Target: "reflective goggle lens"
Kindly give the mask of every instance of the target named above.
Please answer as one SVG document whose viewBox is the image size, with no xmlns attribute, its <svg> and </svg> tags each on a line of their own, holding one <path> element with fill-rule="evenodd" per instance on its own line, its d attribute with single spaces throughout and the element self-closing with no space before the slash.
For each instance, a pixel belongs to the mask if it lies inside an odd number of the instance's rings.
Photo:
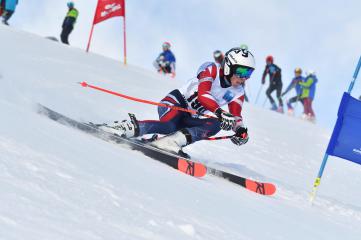
<svg viewBox="0 0 361 240">
<path fill-rule="evenodd" d="M 247 78 L 247 79 L 251 77 L 252 74 L 254 69 L 246 67 L 240 66 L 241 67 L 237 67 L 234 73 L 237 77 L 242 78 Z"/>
</svg>

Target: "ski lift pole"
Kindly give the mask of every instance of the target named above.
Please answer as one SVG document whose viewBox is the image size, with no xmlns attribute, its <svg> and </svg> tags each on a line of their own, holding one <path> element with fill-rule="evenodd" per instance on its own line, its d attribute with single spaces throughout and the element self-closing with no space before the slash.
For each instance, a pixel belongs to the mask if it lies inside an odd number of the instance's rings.
<svg viewBox="0 0 361 240">
<path fill-rule="evenodd" d="M 310 202 L 313 203 L 314 199 L 315 199 L 318 188 L 318 187 L 320 184 L 323 173 L 326 166 L 329 155 L 327 152 L 325 152 L 322 163 L 320 167 L 319 171 L 314 183 L 311 194 L 310 195 Z M 361 67 L 361 55 L 360 57 L 354 73 L 353 78 L 349 86 L 348 90 L 348 94 L 351 94 L 351 92 L 353 88 L 357 78 L 359 71 Z"/>
</svg>

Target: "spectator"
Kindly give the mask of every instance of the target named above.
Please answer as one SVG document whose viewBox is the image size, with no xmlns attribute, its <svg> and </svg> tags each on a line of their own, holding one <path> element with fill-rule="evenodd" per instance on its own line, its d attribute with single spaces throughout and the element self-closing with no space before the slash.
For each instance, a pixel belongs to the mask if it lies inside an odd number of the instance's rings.
<svg viewBox="0 0 361 240">
<path fill-rule="evenodd" d="M 223 55 L 222 51 L 218 50 L 216 50 L 213 52 L 213 56 L 215 61 L 218 66 L 220 66 L 222 63 L 224 59 L 224 53 Z"/>
<path fill-rule="evenodd" d="M 300 68 L 296 68 L 294 72 L 295 72 L 295 76 L 292 80 L 288 87 L 286 88 L 285 92 L 281 95 L 282 97 L 288 93 L 288 92 L 294 88 L 295 88 L 296 92 L 296 96 L 295 96 L 291 98 L 287 101 L 288 113 L 291 115 L 293 115 L 294 111 L 292 104 L 293 103 L 300 101 L 302 102 L 300 97 L 301 97 L 302 90 L 300 85 L 299 84 L 299 83 L 304 81 L 304 77 L 302 75 L 302 69 Z"/>
<path fill-rule="evenodd" d="M 76 22 L 77 18 L 79 14 L 77 9 L 75 7 L 74 9 L 74 4 L 72 1 L 67 3 L 68 11 L 66 16 L 64 20 L 62 25 L 61 40 L 64 44 L 69 44 L 68 38 L 73 29 Z"/>
<path fill-rule="evenodd" d="M 283 113 L 283 104 L 281 96 L 282 88 L 281 70 L 278 66 L 274 64 L 274 60 L 272 56 L 267 56 L 266 61 L 266 65 L 262 78 L 262 84 L 265 84 L 265 80 L 267 73 L 269 76 L 270 84 L 266 92 L 267 97 L 268 97 L 271 104 L 272 105 L 271 110 L 277 111 L 281 113 Z M 275 90 L 276 90 L 277 97 L 279 104 L 278 108 L 274 100 L 271 95 L 271 93 Z"/>
<path fill-rule="evenodd" d="M 164 42 L 162 45 L 163 52 L 161 53 L 153 63 L 154 67 L 156 68 L 159 73 L 168 74 L 170 74 L 173 79 L 175 76 L 175 64 L 176 60 L 174 55 L 171 51 L 170 48 L 171 46 L 169 42 Z"/>
<path fill-rule="evenodd" d="M 299 84 L 302 88 L 301 99 L 303 101 L 304 107 L 304 117 L 308 120 L 314 122 L 315 122 L 315 116 L 314 112 L 312 108 L 312 103 L 314 99 L 315 95 L 316 88 L 316 84 L 318 81 L 314 71 L 310 70 L 311 71 L 308 71 L 307 75 L 304 81 L 303 82 L 299 82 Z"/>
<path fill-rule="evenodd" d="M 0 15 L 1 17 L 4 11 L 5 0 L 0 0 Z"/>
<path fill-rule="evenodd" d="M 1 10 L 0 10 L 2 18 L 2 23 L 9 26 L 8 21 L 14 13 L 17 5 L 18 4 L 18 0 L 0 0 Z"/>
</svg>

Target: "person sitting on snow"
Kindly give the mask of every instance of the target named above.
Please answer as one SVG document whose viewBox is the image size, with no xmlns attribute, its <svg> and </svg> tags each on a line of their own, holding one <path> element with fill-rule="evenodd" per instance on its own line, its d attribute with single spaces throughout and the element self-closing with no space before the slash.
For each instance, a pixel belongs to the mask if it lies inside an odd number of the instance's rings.
<svg viewBox="0 0 361 240">
<path fill-rule="evenodd" d="M 156 68 L 159 73 L 168 74 L 170 74 L 174 79 L 175 75 L 175 66 L 176 60 L 174 55 L 170 49 L 171 46 L 169 42 L 164 42 L 162 45 L 163 52 L 161 53 L 153 63 L 154 67 Z"/>
<path fill-rule="evenodd" d="M 232 48 L 225 54 L 225 58 L 220 67 L 215 62 L 207 62 L 201 65 L 197 73 L 197 78 L 192 79 L 184 86 L 171 92 L 161 100 L 161 103 L 195 111 L 194 114 L 167 107 L 158 107 L 159 120 L 149 120 L 141 121 L 131 116 L 131 120 L 115 121 L 114 123 L 101 126 L 102 130 L 128 138 L 136 137 L 148 134 L 164 134 L 165 136 L 150 143 L 153 146 L 172 152 L 181 154 L 183 147 L 196 142 L 207 138 L 218 133 L 221 129 L 227 131 L 232 131 L 234 134 L 230 141 L 237 145 L 241 145 L 246 144 L 249 138 L 247 129 L 244 125 L 241 113 L 244 100 L 244 84 L 251 76 L 255 68 L 255 60 L 250 51 L 239 48 Z M 213 118 L 205 118 L 198 114 L 206 114 L 212 113 L 217 117 Z M 228 107 L 228 112 L 222 109 L 226 104 Z"/>
</svg>

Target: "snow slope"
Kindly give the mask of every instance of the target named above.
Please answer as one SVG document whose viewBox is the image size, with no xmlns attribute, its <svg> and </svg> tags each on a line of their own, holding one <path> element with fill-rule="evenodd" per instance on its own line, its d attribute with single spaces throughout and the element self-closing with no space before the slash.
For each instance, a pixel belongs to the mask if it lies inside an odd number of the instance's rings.
<svg viewBox="0 0 361 240">
<path fill-rule="evenodd" d="M 266 197 L 252 193 L 223 180 L 208 176 L 201 179 L 193 178 L 174 170 L 139 153 L 103 141 L 57 123 L 35 113 L 34 109 L 35 103 L 40 103 L 78 120 L 101 122 L 125 118 L 128 112 L 134 112 L 139 119 L 153 119 L 157 117 L 156 107 L 128 101 L 81 87 L 78 82 L 83 81 L 126 94 L 155 101 L 160 99 L 171 90 L 181 85 L 185 81 L 169 79 L 133 66 L 124 67 L 121 63 L 26 33 L 0 26 L 2 60 L 0 66 L 0 104 L 1 114 L 0 137 L 0 239 L 55 239 L 170 239 L 174 240 L 193 239 L 205 240 L 220 239 L 361 239 L 361 195 L 359 189 L 361 182 L 361 166 L 340 159 L 330 158 L 315 204 L 310 206 L 308 196 L 319 167 L 330 133 L 313 124 L 245 104 L 244 117 L 251 133 L 248 145 L 238 147 L 227 141 L 199 142 L 184 149 L 195 158 L 208 164 L 240 175 L 275 183 L 279 189 L 274 197 Z"/>
</svg>

